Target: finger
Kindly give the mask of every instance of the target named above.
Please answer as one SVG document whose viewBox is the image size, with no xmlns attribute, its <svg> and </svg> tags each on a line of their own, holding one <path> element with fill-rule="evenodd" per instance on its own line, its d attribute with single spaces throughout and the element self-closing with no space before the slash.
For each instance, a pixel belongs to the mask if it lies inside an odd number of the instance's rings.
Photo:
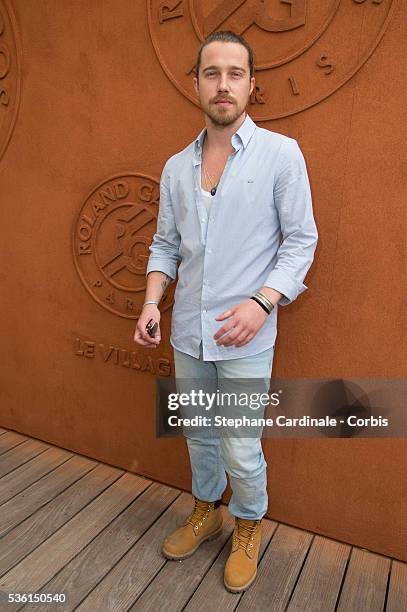
<svg viewBox="0 0 407 612">
<path fill-rule="evenodd" d="M 230 330 L 234 328 L 233 325 L 226 325 L 228 326 L 223 326 L 214 336 L 215 341 L 217 341 L 223 337 L 225 337 L 225 333 L 226 334 L 230 332 Z"/>
<path fill-rule="evenodd" d="M 215 317 L 216 320 L 222 320 L 232 315 L 233 313 L 232 309 L 228 310 Z"/>
<path fill-rule="evenodd" d="M 153 339 L 157 342 L 157 345 L 161 340 L 161 336 L 160 327 L 159 325 L 154 336 L 153 335 Z"/>
<path fill-rule="evenodd" d="M 234 343 L 235 340 L 242 331 L 242 329 L 241 326 L 234 328 L 236 330 L 225 336 L 221 339 L 219 341 L 217 344 L 222 344 L 225 346 L 229 346 Z"/>
<path fill-rule="evenodd" d="M 154 343 L 152 338 L 147 334 L 144 331 L 141 336 L 143 340 L 145 345 L 149 345 Z"/>
<path fill-rule="evenodd" d="M 254 336 L 255 334 L 251 333 L 253 334 L 248 334 L 248 335 L 243 341 L 236 344 L 236 347 L 242 346 L 248 344 Z"/>
<path fill-rule="evenodd" d="M 250 334 L 250 332 L 246 330 L 247 331 L 242 332 L 236 339 L 235 346 L 240 346 L 240 345 L 245 343 L 248 338 L 248 337 Z"/>
<path fill-rule="evenodd" d="M 143 339 L 139 336 L 140 337 L 135 338 L 135 342 L 143 346 L 150 346 L 150 343 L 147 341 Z"/>
<path fill-rule="evenodd" d="M 140 337 L 143 342 L 142 341 L 143 346 L 155 346 L 157 343 L 156 337 L 151 337 L 145 330 L 145 328 L 138 328 L 138 331 L 140 335 Z"/>
<path fill-rule="evenodd" d="M 236 322 L 232 320 L 231 320 L 220 328 L 214 335 L 213 338 L 216 340 L 226 333 L 228 332 L 236 326 Z"/>
</svg>

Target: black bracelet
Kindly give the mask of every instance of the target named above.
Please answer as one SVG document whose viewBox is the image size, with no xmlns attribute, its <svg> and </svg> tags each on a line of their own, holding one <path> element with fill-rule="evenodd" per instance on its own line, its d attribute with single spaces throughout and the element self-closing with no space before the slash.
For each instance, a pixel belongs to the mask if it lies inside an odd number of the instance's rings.
<svg viewBox="0 0 407 612">
<path fill-rule="evenodd" d="M 267 314 L 270 314 L 271 310 L 270 312 L 265 305 L 257 298 L 255 296 L 251 296 L 250 299 L 252 299 L 260 305 Z"/>
</svg>

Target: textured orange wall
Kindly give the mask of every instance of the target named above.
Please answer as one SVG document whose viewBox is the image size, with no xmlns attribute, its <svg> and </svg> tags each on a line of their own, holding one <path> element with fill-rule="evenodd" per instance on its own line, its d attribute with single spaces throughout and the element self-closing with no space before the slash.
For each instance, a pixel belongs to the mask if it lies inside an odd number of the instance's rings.
<svg viewBox="0 0 407 612">
<path fill-rule="evenodd" d="M 155 439 L 155 375 L 173 375 L 173 356 L 169 341 L 171 293 L 164 304 L 162 346 L 153 352 L 132 343 L 136 318 L 144 296 L 147 247 L 154 233 L 159 177 L 166 159 L 187 145 L 203 127 L 203 115 L 192 98 L 192 75 L 188 75 L 199 40 L 195 28 L 211 32 L 220 4 L 230 11 L 233 2 L 180 2 L 177 15 L 169 17 L 158 1 L 110 0 L 25 2 L 1 0 L 0 100 L 1 284 L 2 336 L 1 425 L 188 490 L 191 472 L 184 440 Z M 253 12 L 248 1 L 217 29 L 242 28 L 264 69 L 257 74 L 258 89 L 247 109 L 260 126 L 295 137 L 304 152 L 309 172 L 320 239 L 316 259 L 306 280 L 309 290 L 291 306 L 279 309 L 279 331 L 272 375 L 279 377 L 402 377 L 406 376 L 405 241 L 406 214 L 405 147 L 406 140 L 404 58 L 407 51 L 405 0 L 295 3 L 300 21 L 290 30 L 288 17 L 289 5 L 267 1 L 264 6 L 275 19 L 251 25 Z M 399 558 L 407 561 L 406 440 L 273 440 L 263 442 L 269 467 L 270 517 Z M 135 242 L 129 244 L 128 229 L 134 229 Z"/>
</svg>

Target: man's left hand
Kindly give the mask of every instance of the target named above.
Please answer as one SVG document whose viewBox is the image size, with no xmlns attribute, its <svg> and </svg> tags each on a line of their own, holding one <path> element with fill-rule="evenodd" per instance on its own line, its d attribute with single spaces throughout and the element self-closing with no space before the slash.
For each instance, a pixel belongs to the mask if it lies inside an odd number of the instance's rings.
<svg viewBox="0 0 407 612">
<path fill-rule="evenodd" d="M 245 345 L 254 337 L 262 326 L 269 315 L 253 300 L 249 299 L 237 305 L 215 317 L 215 320 L 222 321 L 220 320 L 229 319 L 216 333 L 213 337 L 217 345 L 222 345 L 227 346 L 234 345 L 238 347 Z M 229 330 L 233 330 L 225 335 Z"/>
</svg>

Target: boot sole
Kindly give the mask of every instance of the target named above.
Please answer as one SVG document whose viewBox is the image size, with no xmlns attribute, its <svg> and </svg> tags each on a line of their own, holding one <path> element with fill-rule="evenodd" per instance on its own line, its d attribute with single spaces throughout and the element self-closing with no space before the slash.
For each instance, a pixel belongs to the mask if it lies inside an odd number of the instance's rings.
<svg viewBox="0 0 407 612">
<path fill-rule="evenodd" d="M 239 587 L 233 587 L 229 585 L 224 580 L 224 584 L 227 590 L 232 593 L 239 593 L 246 590 L 251 586 L 255 579 L 257 575 L 257 568 L 256 571 L 254 575 L 246 584 Z"/>
<path fill-rule="evenodd" d="M 222 534 L 223 530 L 223 525 L 219 529 L 203 538 L 199 542 L 195 547 L 195 548 L 188 552 L 181 555 L 176 555 L 168 552 L 162 547 L 162 552 L 165 557 L 170 560 L 181 560 L 192 556 L 203 542 L 212 540 L 218 538 Z"/>
</svg>

